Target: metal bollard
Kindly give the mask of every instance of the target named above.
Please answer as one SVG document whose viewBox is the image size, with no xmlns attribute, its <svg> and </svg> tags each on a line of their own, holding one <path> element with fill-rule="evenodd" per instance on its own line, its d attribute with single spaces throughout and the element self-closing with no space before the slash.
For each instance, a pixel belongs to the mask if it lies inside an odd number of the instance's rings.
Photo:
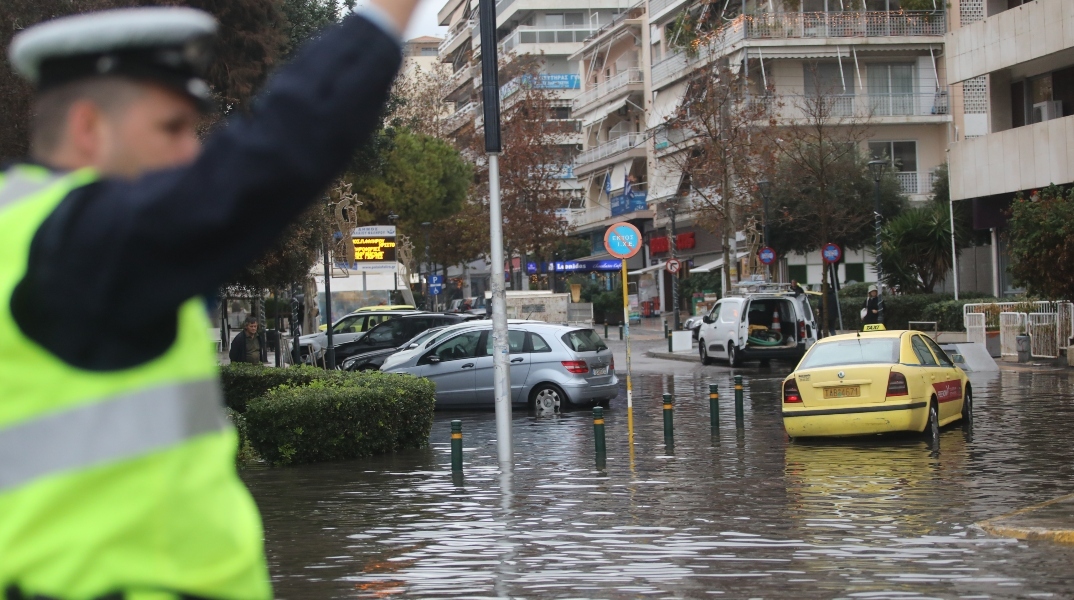
<svg viewBox="0 0 1074 600">
<path fill-rule="evenodd" d="M 619 340 L 623 340 L 624 338 L 624 328 L 622 324 L 620 324 L 619 327 Z"/>
<path fill-rule="evenodd" d="M 463 441 L 462 428 L 462 420 L 453 420 L 451 423 L 451 459 L 452 471 L 462 471 L 463 466 L 462 453 L 462 445 Z"/>
<path fill-rule="evenodd" d="M 669 329 L 667 321 L 665 320 L 663 325 L 664 327 L 664 333 L 665 337 L 669 337 Z"/>
<path fill-rule="evenodd" d="M 741 375 L 734 375 L 735 387 L 735 410 L 736 424 L 738 427 L 742 427 L 744 418 L 743 407 L 743 379 Z"/>
<path fill-rule="evenodd" d="M 671 334 L 670 333 L 666 333 L 666 335 L 668 343 L 668 351 L 669 353 L 673 352 L 673 339 Z"/>
<path fill-rule="evenodd" d="M 608 339 L 608 325 L 606 321 L 604 324 L 604 338 L 607 339 Z"/>
<path fill-rule="evenodd" d="M 719 428 L 719 421 L 718 404 L 719 396 L 717 384 L 709 384 L 710 421 L 711 428 L 715 433 Z"/>
<path fill-rule="evenodd" d="M 665 444 L 669 445 L 673 445 L 673 399 L 671 394 L 664 394 L 663 397 L 664 438 L 665 438 Z"/>
<path fill-rule="evenodd" d="M 603 416 L 603 408 L 598 406 L 593 408 L 593 422 L 595 446 L 595 450 L 598 456 L 606 454 L 605 429 L 605 424 Z"/>
</svg>

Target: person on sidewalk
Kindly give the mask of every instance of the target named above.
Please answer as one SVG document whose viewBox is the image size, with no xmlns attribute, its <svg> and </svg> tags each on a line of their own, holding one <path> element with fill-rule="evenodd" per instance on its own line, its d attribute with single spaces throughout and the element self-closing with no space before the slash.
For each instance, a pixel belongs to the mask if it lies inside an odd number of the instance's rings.
<svg viewBox="0 0 1074 600">
<path fill-rule="evenodd" d="M 873 285 L 868 288 L 868 296 L 864 301 L 861 314 L 861 318 L 863 325 L 869 325 L 880 324 L 880 313 L 882 309 L 882 300 L 879 296 L 877 286 Z"/>
<path fill-rule="evenodd" d="M 232 363 L 245 363 L 257 365 L 264 365 L 267 361 L 267 352 L 264 344 L 262 344 L 258 334 L 258 321 L 256 317 L 251 316 L 246 318 L 243 329 L 232 341 L 229 356 Z"/>
<path fill-rule="evenodd" d="M 268 600 L 273 597 L 264 553 L 262 524 L 252 498 L 235 471 L 237 434 L 224 415 L 217 360 L 208 339 L 204 295 L 261 254 L 339 176 L 377 126 L 403 56 L 400 38 L 419 0 L 369 0 L 362 9 L 323 33 L 269 80 L 247 115 L 238 116 L 202 141 L 198 137 L 199 111 L 208 108 L 211 90 L 204 80 L 216 21 L 205 12 L 179 7 L 134 8 L 83 14 L 26 27 L 13 38 L 8 54 L 12 69 L 35 88 L 29 158 L 0 172 L 0 302 L 8 309 L 0 312 L 0 585 L 5 598 Z"/>
</svg>

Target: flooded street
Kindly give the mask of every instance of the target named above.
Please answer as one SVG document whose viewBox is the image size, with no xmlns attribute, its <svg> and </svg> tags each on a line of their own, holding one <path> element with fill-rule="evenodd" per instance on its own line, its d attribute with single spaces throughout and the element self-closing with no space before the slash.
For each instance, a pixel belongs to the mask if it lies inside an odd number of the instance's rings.
<svg viewBox="0 0 1074 600">
<path fill-rule="evenodd" d="M 1069 598 L 1074 596 L 1074 547 L 989 537 L 973 523 L 1074 491 L 1074 382 L 1067 373 L 1006 373 L 974 377 L 976 419 L 972 433 L 957 425 L 944 429 L 938 454 L 914 435 L 804 444 L 787 440 L 780 418 L 779 378 L 785 370 L 746 370 L 745 424 L 735 429 L 732 384 L 725 369 L 684 365 L 635 376 L 635 445 L 632 457 L 627 440 L 625 391 L 606 412 L 608 453 L 607 470 L 595 471 L 592 424 L 588 410 L 544 418 L 516 411 L 514 424 L 517 466 L 510 480 L 497 474 L 494 413 L 437 413 L 430 450 L 368 460 L 293 468 L 251 468 L 242 473 L 263 511 L 270 564 L 277 596 L 290 599 L 384 597 L 659 598 Z M 454 481 L 449 468 L 449 420 L 463 419 L 466 469 L 463 481 Z M 664 446 L 660 393 L 676 394 L 674 451 Z M 710 431 L 707 392 L 711 382 L 721 385 L 721 428 L 716 436 Z"/>
</svg>

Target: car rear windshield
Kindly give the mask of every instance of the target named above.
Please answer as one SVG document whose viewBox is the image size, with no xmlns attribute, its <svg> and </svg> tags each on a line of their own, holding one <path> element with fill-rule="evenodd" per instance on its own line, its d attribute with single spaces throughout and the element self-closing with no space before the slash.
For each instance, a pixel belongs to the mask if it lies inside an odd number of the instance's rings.
<svg viewBox="0 0 1074 600">
<path fill-rule="evenodd" d="M 899 363 L 899 338 L 860 338 L 832 342 L 815 344 L 807 354 L 798 368 L 803 369 L 842 365 L 881 363 Z"/>
<path fill-rule="evenodd" d="M 561 337 L 562 341 L 570 348 L 576 352 L 590 352 L 606 350 L 607 346 L 597 333 L 591 329 L 582 329 L 568 332 Z"/>
</svg>

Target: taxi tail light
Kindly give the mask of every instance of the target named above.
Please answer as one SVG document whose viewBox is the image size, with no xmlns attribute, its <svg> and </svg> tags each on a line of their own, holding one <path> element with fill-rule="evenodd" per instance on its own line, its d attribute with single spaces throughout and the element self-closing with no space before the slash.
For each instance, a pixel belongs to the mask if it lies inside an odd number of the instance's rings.
<svg viewBox="0 0 1074 600">
<path fill-rule="evenodd" d="M 802 399 L 795 379 L 791 378 L 784 383 L 783 394 L 783 403 L 802 403 Z"/>
<path fill-rule="evenodd" d="M 806 325 L 804 320 L 799 320 L 797 329 L 798 335 L 798 340 L 804 340 L 806 337 L 806 331 L 805 329 Z"/>
<path fill-rule="evenodd" d="M 908 387 L 907 380 L 904 374 L 894 371 L 890 371 L 886 395 L 887 397 L 898 396 L 904 396 L 908 395 Z"/>
<path fill-rule="evenodd" d="M 562 364 L 568 372 L 575 374 L 583 374 L 589 372 L 588 364 L 584 361 L 562 361 Z"/>
</svg>

